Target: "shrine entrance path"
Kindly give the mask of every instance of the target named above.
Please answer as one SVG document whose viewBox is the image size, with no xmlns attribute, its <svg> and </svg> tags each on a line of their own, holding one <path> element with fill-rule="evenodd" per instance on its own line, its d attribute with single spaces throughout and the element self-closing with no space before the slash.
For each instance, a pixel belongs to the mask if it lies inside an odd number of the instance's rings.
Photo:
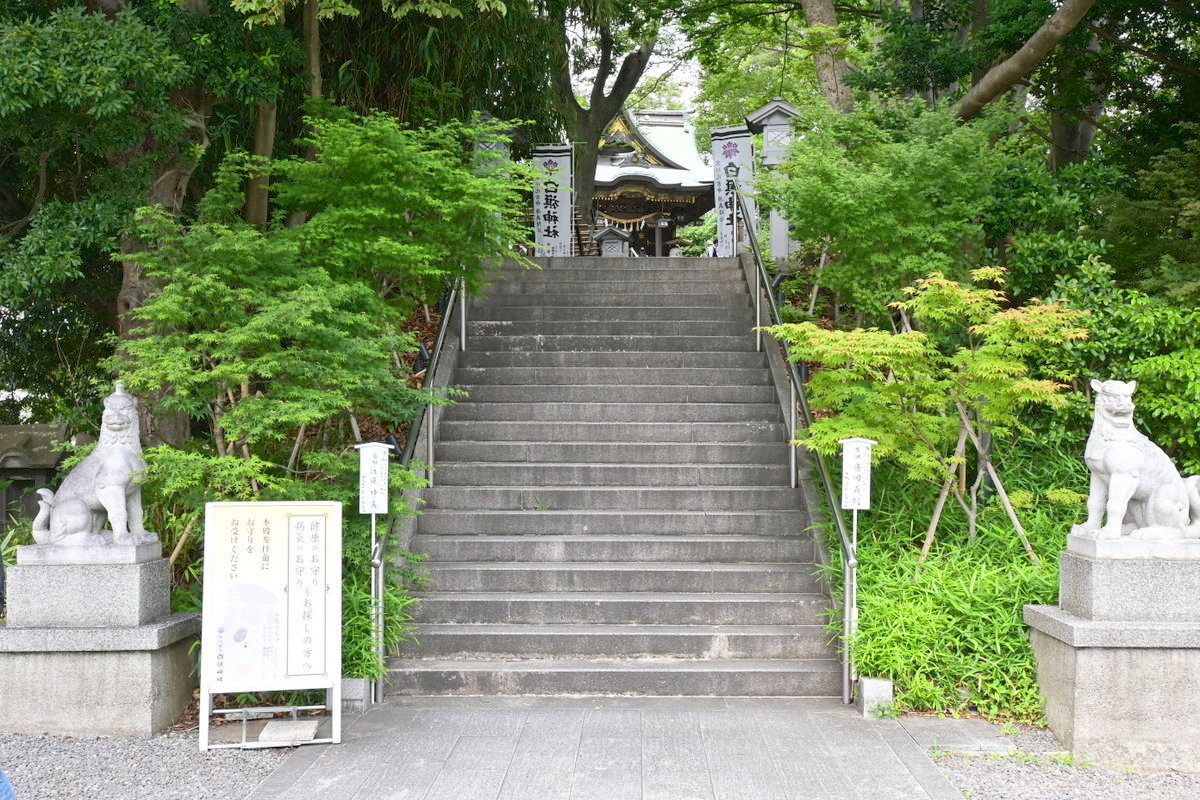
<svg viewBox="0 0 1200 800">
<path fill-rule="evenodd" d="M 342 745 L 301 747 L 246 800 L 666 800 L 961 800 L 961 796 L 899 721 L 864 719 L 851 708 L 825 698 L 516 697 L 393 697 L 348 724 Z"/>
</svg>

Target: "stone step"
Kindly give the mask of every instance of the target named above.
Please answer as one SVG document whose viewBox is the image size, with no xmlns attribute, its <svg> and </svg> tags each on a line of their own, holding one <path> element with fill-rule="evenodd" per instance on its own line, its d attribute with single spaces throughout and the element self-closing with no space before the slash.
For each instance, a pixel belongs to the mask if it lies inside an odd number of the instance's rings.
<svg viewBox="0 0 1200 800">
<path fill-rule="evenodd" d="M 651 422 L 638 423 L 588 422 L 569 423 L 557 422 L 520 422 L 442 421 L 437 428 L 439 441 L 531 441 L 576 442 L 595 441 L 648 443 L 671 442 L 779 442 L 785 440 L 785 428 L 781 423 L 751 422 L 679 423 Z"/>
<path fill-rule="evenodd" d="M 457 399 L 460 404 L 472 401 L 491 403 L 563 402 L 567 403 L 590 402 L 600 399 L 617 403 L 772 403 L 777 397 L 773 386 L 762 384 L 739 386 L 675 385 L 564 384 L 460 384 L 456 387 L 466 392 L 468 397 Z"/>
<path fill-rule="evenodd" d="M 512 625 L 429 624 L 421 626 L 415 639 L 402 645 L 404 658 L 447 656 L 481 658 L 647 657 L 741 659 L 797 659 L 826 658 L 831 655 L 824 625 L 725 625 Z"/>
<path fill-rule="evenodd" d="M 507 296 L 519 295 L 570 294 L 622 294 L 645 293 L 667 298 L 677 295 L 721 295 L 726 294 L 745 295 L 745 285 L 740 276 L 711 276 L 684 278 L 668 281 L 658 281 L 614 276 L 601 280 L 540 280 L 535 273 L 518 280 L 498 281 L 484 289 L 483 297 L 488 301 Z"/>
<path fill-rule="evenodd" d="M 582 402 L 482 402 L 477 399 L 473 401 L 459 402 L 445 410 L 443 418 L 448 421 L 591 422 L 779 422 L 781 414 L 777 404 L 727 403 L 694 403 L 682 402 L 660 403 Z"/>
<path fill-rule="evenodd" d="M 468 343 L 474 340 L 482 343 L 478 346 L 486 348 L 490 336 L 533 335 L 585 335 L 708 336 L 745 336 L 751 332 L 752 324 L 743 322 L 712 320 L 657 320 L 637 321 L 615 320 L 593 321 L 548 321 L 542 320 L 528 321 L 493 320 L 468 322 Z"/>
<path fill-rule="evenodd" d="M 558 660 L 417 660 L 400 662 L 389 671 L 387 693 L 405 695 L 544 695 L 751 696 L 831 697 L 840 692 L 840 667 L 834 659 L 682 659 L 636 658 L 632 659 Z"/>
<path fill-rule="evenodd" d="M 667 464 L 674 463 L 748 464 L 787 463 L 790 447 L 785 443 L 735 443 L 713 444 L 686 443 L 544 442 L 470 442 L 456 441 L 438 443 L 436 455 L 439 461 L 450 462 L 463 461 L 494 462 Z"/>
<path fill-rule="evenodd" d="M 418 660 L 399 662 L 388 674 L 388 693 L 403 695 L 544 695 L 755 696 L 831 697 L 840 693 L 840 667 L 834 659 L 678 659 L 636 658 L 595 660 Z"/>
<path fill-rule="evenodd" d="M 788 464 L 757 465 L 653 464 L 577 464 L 565 463 L 543 464 L 524 462 L 513 463 L 455 462 L 438 461 L 435 468 L 435 483 L 442 487 L 458 486 L 475 488 L 519 485 L 527 487 L 628 487 L 626 496 L 631 496 L 642 487 L 682 488 L 686 492 L 688 487 L 735 487 L 785 486 L 789 483 Z"/>
<path fill-rule="evenodd" d="M 466 485 L 443 481 L 444 473 L 439 469 L 435 473 L 435 486 L 425 490 L 423 494 L 427 509 L 474 511 L 567 511 L 588 512 L 611 509 L 631 511 L 786 511 L 798 509 L 802 500 L 801 491 L 785 486 L 740 485 L 684 486 L 674 485 L 654 486 L 638 483 L 619 486 L 608 486 L 593 484 L 533 487 L 526 479 L 510 485 Z"/>
<path fill-rule="evenodd" d="M 660 351 L 638 352 L 555 351 L 549 352 L 528 352 L 516 351 L 494 352 L 475 347 L 459 355 L 458 368 L 490 368 L 509 367 L 536 368 L 614 368 L 625 369 L 650 367 L 659 368 L 749 369 L 753 368 L 766 369 L 765 354 L 758 352 L 719 351 L 713 352 L 668 352 Z"/>
<path fill-rule="evenodd" d="M 623 510 L 444 510 L 434 509 L 422 513 L 417 522 L 417 532 L 429 535 L 451 534 L 544 535 L 592 534 L 609 535 L 735 535 L 739 534 L 768 535 L 800 534 L 812 527 L 812 521 L 807 513 L 799 509 L 773 511 Z"/>
<path fill-rule="evenodd" d="M 629 269 L 599 269 L 583 267 L 540 269 L 525 269 L 515 268 L 505 269 L 495 274 L 494 286 L 503 281 L 519 281 L 558 282 L 575 281 L 598 282 L 614 280 L 633 280 L 653 282 L 660 285 L 689 280 L 709 280 L 744 281 L 744 274 L 738 266 L 718 266 L 689 269 L 656 267 Z"/>
<path fill-rule="evenodd" d="M 616 334 L 577 335 L 571 334 L 539 335 L 530 334 L 526 335 L 494 335 L 486 338 L 486 349 L 498 351 L 667 351 L 685 352 L 708 351 L 755 351 L 755 339 L 751 336 L 699 336 Z"/>
<path fill-rule="evenodd" d="M 711 293 L 682 292 L 666 294 L 658 291 L 642 292 L 573 292 L 553 291 L 540 294 L 505 294 L 474 300 L 473 307 L 492 309 L 504 307 L 545 306 L 638 307 L 737 308 L 752 308 L 751 299 L 746 291 L 723 293 Z"/>
<path fill-rule="evenodd" d="M 498 320 L 601 321 L 620 320 L 711 320 L 734 321 L 752 326 L 754 319 L 754 310 L 748 304 L 718 306 L 665 306 L 645 305 L 629 306 L 611 305 L 600 307 L 589 305 L 557 306 L 541 305 L 509 305 L 489 307 L 474 305 L 469 309 L 468 320 Z"/>
<path fill-rule="evenodd" d="M 811 535 L 803 533 L 793 536 L 682 536 L 572 535 L 514 536 L 488 535 L 417 535 L 410 543 L 410 551 L 427 554 L 432 561 L 485 561 L 598 562 L 617 561 L 729 563 L 812 562 L 815 557 L 815 547 Z"/>
<path fill-rule="evenodd" d="M 712 592 L 766 593 L 817 592 L 821 588 L 812 564 L 777 563 L 755 564 L 702 564 L 694 562 L 572 562 L 482 562 L 437 562 L 428 564 L 433 583 L 431 588 L 441 592 Z"/>
<path fill-rule="evenodd" d="M 664 353 L 664 363 L 656 366 L 622 367 L 551 366 L 541 367 L 500 366 L 462 367 L 455 371 L 457 384 L 472 385 L 559 385 L 718 386 L 737 387 L 769 384 L 770 376 L 766 369 L 759 367 L 726 368 L 676 367 L 669 365 L 677 353 Z"/>
<path fill-rule="evenodd" d="M 418 623 L 469 624 L 624 624 L 669 625 L 819 625 L 829 604 L 822 594 L 776 593 L 586 592 L 438 592 L 421 598 L 414 616 Z"/>
<path fill-rule="evenodd" d="M 641 258 L 590 256 L 579 257 L 539 256 L 529 259 L 542 270 L 571 270 L 582 269 L 643 271 L 649 269 L 692 270 L 721 269 L 740 268 L 738 257 L 655 257 Z M 514 261 L 509 261 L 503 266 L 507 269 L 523 269 Z"/>
</svg>

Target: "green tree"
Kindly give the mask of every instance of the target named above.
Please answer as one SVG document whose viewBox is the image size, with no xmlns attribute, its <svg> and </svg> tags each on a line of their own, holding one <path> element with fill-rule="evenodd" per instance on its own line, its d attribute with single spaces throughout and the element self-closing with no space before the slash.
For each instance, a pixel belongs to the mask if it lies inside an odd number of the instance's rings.
<svg viewBox="0 0 1200 800">
<path fill-rule="evenodd" d="M 988 285 L 1003 282 L 1004 270 L 989 268 L 972 272 L 973 285 L 961 284 L 935 272 L 904 291 L 908 298 L 893 305 L 909 314 L 920 328 L 894 334 L 876 329 L 847 331 L 826 330 L 810 322 L 769 327 L 766 331 L 788 343 L 790 358 L 821 364 L 809 384 L 814 409 L 833 412 L 816 420 L 804 433 L 804 445 L 829 455 L 838 452 L 840 439 L 861 435 L 878 441 L 874 456 L 899 462 L 912 480 L 928 481 L 941 486 L 922 549 L 922 557 L 929 554 L 947 498 L 953 496 L 966 515 L 972 541 L 980 508 L 979 492 L 985 480 L 991 482 L 1031 562 L 1039 561 L 991 459 L 984 435 L 1003 439 L 1023 430 L 1021 415 L 1029 406 L 1063 407 L 1068 400 L 1060 393 L 1065 384 L 1034 376 L 1032 362 L 1044 349 L 1084 338 L 1088 332 L 1079 325 L 1083 315 L 1061 303 L 1034 303 L 1007 309 L 1004 293 Z M 977 469 L 969 490 L 960 478 L 972 452 Z"/>
</svg>

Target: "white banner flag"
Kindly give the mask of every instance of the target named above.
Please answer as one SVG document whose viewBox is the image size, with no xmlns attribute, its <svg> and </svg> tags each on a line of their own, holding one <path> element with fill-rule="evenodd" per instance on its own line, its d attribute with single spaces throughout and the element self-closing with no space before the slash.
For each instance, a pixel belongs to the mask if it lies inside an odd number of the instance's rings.
<svg viewBox="0 0 1200 800">
<path fill-rule="evenodd" d="M 570 256 L 573 231 L 573 196 L 572 146 L 568 145 L 539 145 L 534 147 L 534 165 L 540 174 L 534 181 L 533 204 L 536 256 Z"/>
<path fill-rule="evenodd" d="M 712 136 L 715 205 L 717 217 L 717 256 L 737 256 L 737 243 L 749 241 L 747 237 L 753 235 L 755 222 L 755 203 L 749 195 L 754 167 L 751 133 L 743 126 L 713 129 Z M 739 232 L 736 194 L 740 191 L 744 196 L 750 218 Z"/>
</svg>

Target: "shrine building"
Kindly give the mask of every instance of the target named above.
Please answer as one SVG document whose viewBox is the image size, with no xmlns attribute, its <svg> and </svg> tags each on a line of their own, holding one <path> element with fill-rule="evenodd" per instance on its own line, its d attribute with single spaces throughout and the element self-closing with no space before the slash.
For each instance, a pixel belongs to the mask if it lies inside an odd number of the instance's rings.
<svg viewBox="0 0 1200 800">
<path fill-rule="evenodd" d="M 712 167 L 703 161 L 696 146 L 694 129 L 687 111 L 625 111 L 613 120 L 601 141 L 596 171 L 594 201 L 597 212 L 596 228 L 614 227 L 630 234 L 629 244 L 651 256 L 667 256 L 678 227 L 694 223 L 714 206 Z"/>
</svg>

